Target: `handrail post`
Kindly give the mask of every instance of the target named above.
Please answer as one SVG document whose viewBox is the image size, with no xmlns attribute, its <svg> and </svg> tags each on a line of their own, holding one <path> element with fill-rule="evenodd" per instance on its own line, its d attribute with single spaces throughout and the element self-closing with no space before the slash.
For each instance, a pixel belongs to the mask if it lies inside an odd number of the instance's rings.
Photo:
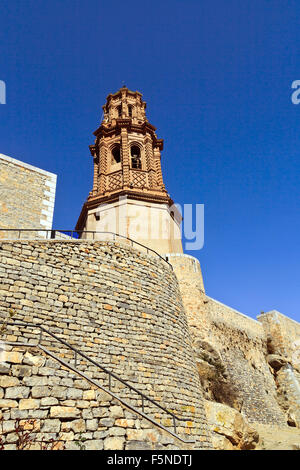
<svg viewBox="0 0 300 470">
<path fill-rule="evenodd" d="M 176 429 L 176 420 L 174 414 L 173 417 L 173 421 L 174 433 L 177 434 Z"/>
<path fill-rule="evenodd" d="M 43 332 L 40 328 L 39 342 L 40 344 L 42 341 L 42 334 Z"/>
<path fill-rule="evenodd" d="M 75 351 L 74 354 L 74 362 L 76 368 L 77 366 L 77 351 Z"/>
<path fill-rule="evenodd" d="M 144 397 L 142 394 L 142 410 L 144 413 Z"/>
<path fill-rule="evenodd" d="M 110 391 L 111 389 L 111 375 L 109 372 L 108 376 L 109 374 L 109 385 L 108 386 Z"/>
</svg>

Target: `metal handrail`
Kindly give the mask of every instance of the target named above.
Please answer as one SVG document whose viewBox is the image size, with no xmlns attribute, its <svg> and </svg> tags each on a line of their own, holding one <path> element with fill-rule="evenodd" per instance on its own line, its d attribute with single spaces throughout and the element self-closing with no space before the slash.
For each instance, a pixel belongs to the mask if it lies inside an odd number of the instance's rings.
<svg viewBox="0 0 300 470">
<path fill-rule="evenodd" d="M 131 242 L 131 246 L 135 245 L 134 244 L 144 248 L 149 255 L 149 251 L 153 253 L 170 266 L 173 271 L 173 266 L 161 255 L 154 250 L 144 245 L 137 241 L 123 235 L 114 232 L 106 231 L 96 231 L 76 230 L 38 229 L 6 229 L 0 228 L 0 232 L 18 232 L 18 240 L 21 240 L 21 232 L 45 232 L 47 240 L 51 239 L 55 239 L 56 232 L 65 235 L 67 234 L 63 232 L 71 233 L 70 238 L 72 240 L 87 240 L 80 238 L 84 234 L 93 234 L 93 241 L 95 241 L 95 234 L 108 234 L 113 235 L 115 241 L 115 237 L 119 237 L 127 240 Z M 72 236 L 75 234 L 81 235 L 77 238 Z M 67 238 L 60 240 L 68 240 Z M 47 236 L 50 232 L 50 237 Z M 5 240 L 0 238 L 0 241 Z"/>
<path fill-rule="evenodd" d="M 36 328 L 40 329 L 39 339 L 39 343 L 36 345 L 31 344 L 30 346 L 39 346 L 42 340 L 42 336 L 43 332 L 54 338 L 56 340 L 70 349 L 74 351 L 75 368 L 76 367 L 77 355 L 81 356 L 86 360 L 98 367 L 105 373 L 108 374 L 109 380 L 109 388 L 108 388 L 111 393 L 111 379 L 112 377 L 127 387 L 135 392 L 141 397 L 142 401 L 142 413 L 134 408 L 131 404 L 130 406 L 133 410 L 141 414 L 155 424 L 170 432 L 169 430 L 162 425 L 146 415 L 145 416 L 144 409 L 144 400 L 148 401 L 172 417 L 173 422 L 173 426 L 176 437 L 182 440 L 184 440 L 176 434 L 176 420 L 186 422 L 190 421 L 190 420 L 176 415 L 172 412 L 168 410 L 157 402 L 146 395 L 131 385 L 120 377 L 114 373 L 108 370 L 103 366 L 89 357 L 78 349 L 72 346 L 64 340 L 60 338 L 50 331 L 45 328 L 39 324 L 28 323 L 23 321 L 17 321 L 15 322 L 0 322 L 8 326 L 22 326 L 36 329 Z M 196 441 L 186 441 L 185 442 L 193 443 Z M 21 345 L 26 347 L 26 343 Z M 16 341 L 15 345 L 19 345 Z M 115 398 L 120 399 L 119 396 Z M 42 350 L 44 348 L 41 346 Z"/>
</svg>

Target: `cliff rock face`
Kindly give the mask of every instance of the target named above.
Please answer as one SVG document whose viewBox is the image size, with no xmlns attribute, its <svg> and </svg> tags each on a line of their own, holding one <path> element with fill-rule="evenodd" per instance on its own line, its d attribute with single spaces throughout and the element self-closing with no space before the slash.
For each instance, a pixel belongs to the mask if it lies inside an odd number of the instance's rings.
<svg viewBox="0 0 300 470">
<path fill-rule="evenodd" d="M 259 436 L 256 430 L 250 426 L 245 418 L 236 410 L 224 404 L 214 402 L 206 401 L 205 405 L 208 421 L 208 425 L 212 432 L 212 440 L 214 448 L 218 450 L 248 450 L 255 449 Z"/>
</svg>

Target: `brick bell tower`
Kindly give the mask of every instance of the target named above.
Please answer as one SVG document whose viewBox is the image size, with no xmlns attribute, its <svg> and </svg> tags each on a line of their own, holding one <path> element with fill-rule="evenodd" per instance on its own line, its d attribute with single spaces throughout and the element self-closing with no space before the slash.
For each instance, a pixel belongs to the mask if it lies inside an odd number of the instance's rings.
<svg viewBox="0 0 300 470">
<path fill-rule="evenodd" d="M 158 139 L 155 132 L 156 128 L 148 122 L 145 112 L 146 104 L 142 99 L 141 93 L 131 91 L 124 86 L 114 94 L 108 94 L 106 103 L 103 107 L 104 116 L 101 125 L 94 133 L 96 137 L 94 145 L 90 145 L 90 151 L 93 158 L 94 168 L 93 188 L 84 204 L 75 229 L 81 231 L 112 232 L 131 238 L 162 254 L 167 253 L 182 253 L 182 247 L 180 225 L 182 218 L 164 186 L 161 168 L 161 152 L 163 148 L 163 139 Z M 82 234 L 83 238 L 90 238 L 93 234 Z M 104 236 L 99 234 L 95 237 L 103 240 Z"/>
</svg>

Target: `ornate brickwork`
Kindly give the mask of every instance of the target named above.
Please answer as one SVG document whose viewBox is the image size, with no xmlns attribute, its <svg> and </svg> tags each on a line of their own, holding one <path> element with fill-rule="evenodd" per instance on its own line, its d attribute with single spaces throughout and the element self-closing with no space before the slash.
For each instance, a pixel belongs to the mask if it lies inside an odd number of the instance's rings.
<svg viewBox="0 0 300 470">
<path fill-rule="evenodd" d="M 147 181 L 147 173 L 144 172 L 140 170 L 132 170 L 131 173 L 131 185 L 135 187 L 141 188 L 146 187 L 148 186 Z"/>
<path fill-rule="evenodd" d="M 109 190 L 113 190 L 115 189 L 122 188 L 122 182 L 123 176 L 121 171 L 119 171 L 109 175 L 107 179 L 108 181 L 108 182 L 107 186 Z"/>
<path fill-rule="evenodd" d="M 85 225 L 88 212 L 102 203 L 114 202 L 118 196 L 123 195 L 141 201 L 172 205 L 173 203 L 164 186 L 161 169 L 161 156 L 160 152 L 163 148 L 163 140 L 157 138 L 154 127 L 148 122 L 145 112 L 146 104 L 142 99 L 142 95 L 138 92 L 131 91 L 124 86 L 117 93 L 108 95 L 106 103 L 103 107 L 104 117 L 100 126 L 94 133 L 96 137 L 95 142 L 90 148 L 94 164 L 94 175 L 93 188 L 83 208 L 77 224 L 77 229 L 82 230 Z M 116 170 L 121 171 L 122 177 L 115 177 Z"/>
</svg>

